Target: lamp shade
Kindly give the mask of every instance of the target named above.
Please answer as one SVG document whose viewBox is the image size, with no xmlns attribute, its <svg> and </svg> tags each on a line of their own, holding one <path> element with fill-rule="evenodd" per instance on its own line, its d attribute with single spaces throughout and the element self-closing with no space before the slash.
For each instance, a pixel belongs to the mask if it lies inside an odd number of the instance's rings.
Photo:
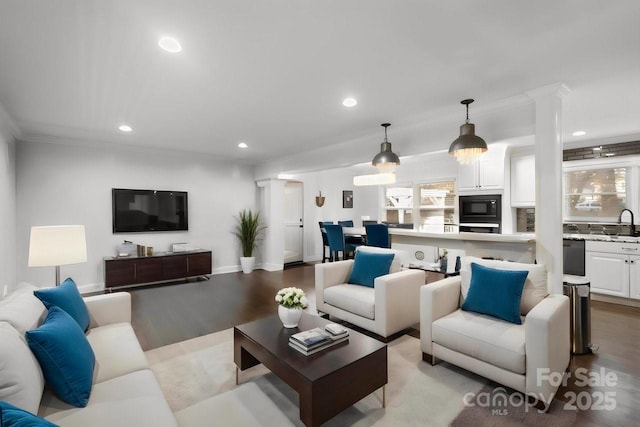
<svg viewBox="0 0 640 427">
<path fill-rule="evenodd" d="M 464 164 L 476 159 L 480 155 L 488 150 L 486 142 L 481 138 L 475 134 L 475 125 L 469 122 L 469 104 L 473 103 L 474 99 L 466 99 L 459 102 L 466 106 L 466 120 L 464 124 L 460 126 L 460 136 L 450 145 L 449 154 L 455 157 L 459 163 Z"/>
<path fill-rule="evenodd" d="M 382 173 L 388 173 L 393 172 L 395 166 L 400 164 L 400 160 L 398 156 L 392 151 L 392 145 L 388 142 L 387 137 L 387 128 L 392 124 L 388 123 L 384 123 L 380 125 L 383 126 L 385 130 L 385 135 L 384 142 L 381 143 L 381 147 L 380 152 L 376 154 L 372 161 L 372 165 L 379 168 Z"/>
<path fill-rule="evenodd" d="M 483 139 L 475 134 L 475 125 L 471 123 L 466 123 L 460 126 L 460 136 L 450 145 L 449 154 L 455 156 L 459 162 L 465 164 L 487 151 L 487 144 Z"/>
<path fill-rule="evenodd" d="M 32 267 L 49 266 L 56 266 L 86 262 L 87 258 L 85 227 L 82 225 L 65 225 L 61 226 L 37 226 L 31 228 L 30 239 L 28 266 Z"/>
</svg>

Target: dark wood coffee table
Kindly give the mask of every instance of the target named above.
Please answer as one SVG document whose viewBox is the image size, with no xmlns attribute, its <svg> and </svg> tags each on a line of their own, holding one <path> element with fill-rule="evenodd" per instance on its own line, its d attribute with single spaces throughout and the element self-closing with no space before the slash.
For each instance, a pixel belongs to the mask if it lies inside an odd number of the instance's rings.
<svg viewBox="0 0 640 427">
<path fill-rule="evenodd" d="M 288 329 L 283 327 L 277 315 L 234 327 L 234 361 L 236 365 L 236 383 L 238 379 L 238 369 L 243 370 L 261 363 L 291 387 L 299 393 L 300 418 L 306 426 L 318 426 L 381 387 L 383 392 L 382 405 L 385 406 L 385 391 L 384 387 L 388 380 L 387 371 L 387 348 L 385 344 L 350 329 L 349 340 L 314 354 L 307 356 L 289 347 L 288 340 L 292 334 L 317 327 L 323 328 L 329 321 L 318 316 L 308 315 L 304 313 L 298 328 Z"/>
</svg>

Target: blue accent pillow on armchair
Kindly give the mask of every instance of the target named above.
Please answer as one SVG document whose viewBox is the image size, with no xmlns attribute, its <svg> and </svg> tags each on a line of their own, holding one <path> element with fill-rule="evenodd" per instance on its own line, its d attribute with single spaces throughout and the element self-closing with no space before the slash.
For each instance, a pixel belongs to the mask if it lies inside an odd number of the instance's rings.
<svg viewBox="0 0 640 427">
<path fill-rule="evenodd" d="M 521 324 L 520 311 L 520 302 L 528 271 L 508 270 L 500 270 L 487 267 L 471 262 L 471 278 L 469 291 L 461 309 L 490 315 L 515 324 Z"/>
<path fill-rule="evenodd" d="M 0 426 L 5 427 L 57 427 L 56 425 L 27 411 L 23 410 L 3 401 L 0 401 Z"/>
<path fill-rule="evenodd" d="M 374 253 L 357 251 L 356 254 L 352 271 L 347 283 L 362 285 L 374 288 L 374 282 L 377 277 L 388 274 L 390 270 L 391 264 L 395 255 L 394 253 Z"/>
<path fill-rule="evenodd" d="M 34 292 L 35 297 L 39 298 L 48 310 L 53 306 L 58 306 L 70 315 L 74 319 L 75 319 L 84 332 L 87 330 L 90 323 L 90 319 L 88 311 L 75 283 L 71 278 L 67 278 L 62 284 L 56 287 L 52 288 L 41 289 Z"/>
<path fill-rule="evenodd" d="M 95 359 L 94 353 L 84 333 L 73 318 L 63 310 L 56 306 L 52 306 L 43 324 L 38 328 L 25 333 L 27 343 L 41 366 L 45 379 L 51 386 L 53 390 L 62 400 L 76 407 L 85 407 L 88 402 L 92 388 Z"/>
</svg>

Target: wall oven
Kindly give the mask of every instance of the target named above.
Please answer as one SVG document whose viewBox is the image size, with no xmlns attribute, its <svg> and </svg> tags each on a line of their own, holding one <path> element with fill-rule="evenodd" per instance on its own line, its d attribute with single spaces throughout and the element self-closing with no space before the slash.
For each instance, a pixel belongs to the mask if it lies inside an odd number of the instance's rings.
<svg viewBox="0 0 640 427">
<path fill-rule="evenodd" d="M 475 195 L 471 196 L 459 196 L 459 228 L 461 232 L 501 233 L 501 215 L 502 211 L 501 200 L 501 195 Z"/>
</svg>

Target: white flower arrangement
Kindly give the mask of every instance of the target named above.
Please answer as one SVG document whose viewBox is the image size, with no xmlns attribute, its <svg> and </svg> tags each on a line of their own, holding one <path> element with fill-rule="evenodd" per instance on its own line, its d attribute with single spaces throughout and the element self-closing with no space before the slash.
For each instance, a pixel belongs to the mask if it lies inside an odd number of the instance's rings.
<svg viewBox="0 0 640 427">
<path fill-rule="evenodd" d="M 275 297 L 275 301 L 279 304 L 287 308 L 298 308 L 302 309 L 307 307 L 308 301 L 303 290 L 293 287 L 287 287 L 289 288 L 284 288 L 278 291 Z"/>
</svg>

